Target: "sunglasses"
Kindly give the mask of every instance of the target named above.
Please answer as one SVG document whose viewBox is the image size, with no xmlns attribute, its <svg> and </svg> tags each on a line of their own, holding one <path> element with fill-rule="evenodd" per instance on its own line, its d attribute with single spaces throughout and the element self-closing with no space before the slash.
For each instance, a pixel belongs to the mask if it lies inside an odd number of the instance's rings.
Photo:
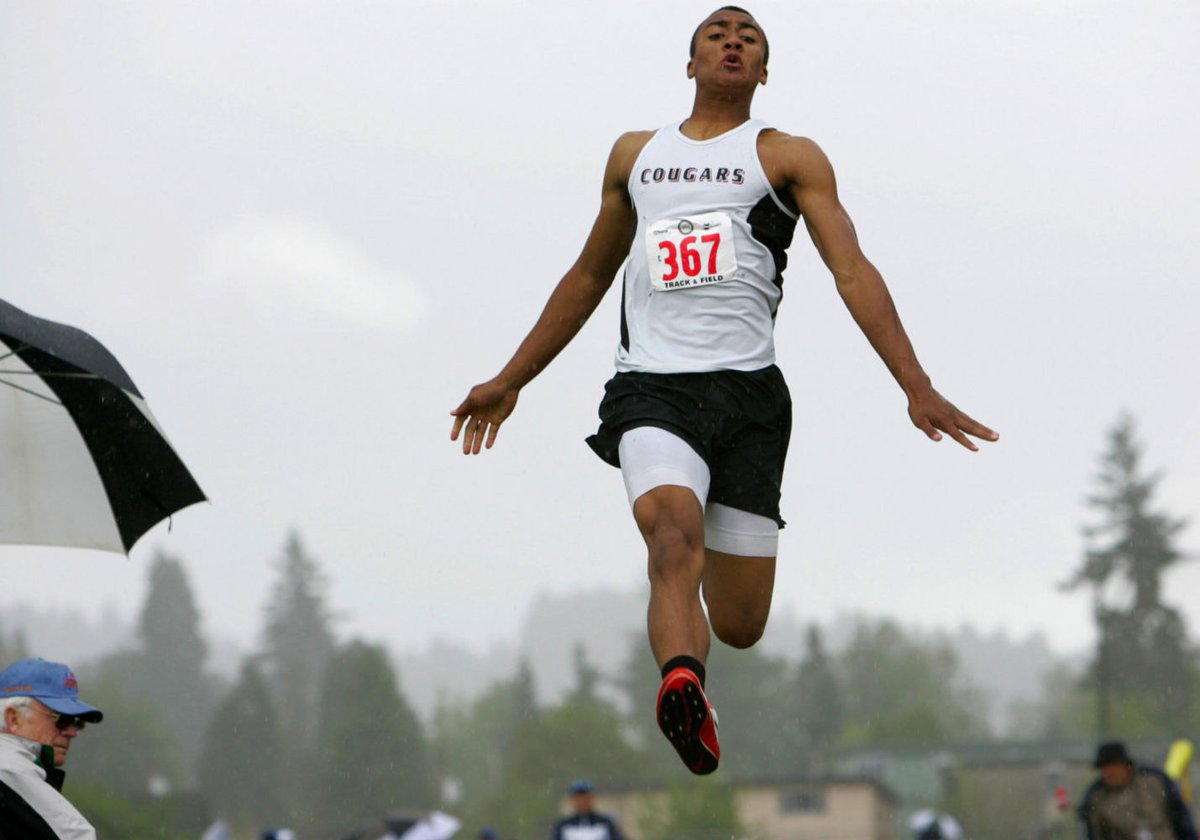
<svg viewBox="0 0 1200 840">
<path fill-rule="evenodd" d="M 64 731 L 73 727 L 81 731 L 86 727 L 87 723 L 81 716 L 68 714 L 59 713 L 34 707 L 34 710 L 52 719 L 58 731 Z"/>
</svg>

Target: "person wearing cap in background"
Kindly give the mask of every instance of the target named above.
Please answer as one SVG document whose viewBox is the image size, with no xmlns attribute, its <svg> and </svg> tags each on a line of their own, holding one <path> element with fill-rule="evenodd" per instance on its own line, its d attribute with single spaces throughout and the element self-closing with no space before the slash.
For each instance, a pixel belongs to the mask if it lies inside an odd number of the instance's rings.
<svg viewBox="0 0 1200 840">
<path fill-rule="evenodd" d="M 1175 784 L 1159 769 L 1138 764 L 1131 758 L 1123 742 L 1113 741 L 1099 745 L 1094 765 L 1101 776 L 1087 789 L 1079 809 L 1079 815 L 1085 826 L 1088 840 L 1196 840 L 1197 834 L 1189 813 Z"/>
<path fill-rule="evenodd" d="M 551 840 L 625 840 L 616 823 L 610 816 L 596 813 L 594 809 L 594 790 L 590 782 L 584 779 L 577 779 L 571 783 L 568 789 L 571 799 L 572 814 L 559 820 L 555 825 L 551 835 Z"/>
<path fill-rule="evenodd" d="M 103 715 L 99 709 L 80 700 L 77 680 L 65 664 L 34 658 L 19 660 L 0 671 L 0 840 L 95 840 L 96 834 L 92 826 L 61 793 L 65 773 L 62 769 L 74 739 L 88 724 L 101 722 Z"/>
</svg>

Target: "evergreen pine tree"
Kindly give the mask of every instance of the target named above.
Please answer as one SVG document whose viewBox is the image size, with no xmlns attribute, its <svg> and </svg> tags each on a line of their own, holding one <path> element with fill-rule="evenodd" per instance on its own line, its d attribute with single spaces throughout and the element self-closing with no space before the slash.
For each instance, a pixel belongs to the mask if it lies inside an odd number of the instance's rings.
<svg viewBox="0 0 1200 840">
<path fill-rule="evenodd" d="M 279 574 L 266 607 L 260 666 L 277 712 L 280 731 L 287 736 L 282 745 L 282 759 L 279 766 L 284 800 L 291 812 L 302 816 L 310 811 L 309 790 L 312 778 L 317 728 L 313 725 L 318 715 L 319 700 L 326 671 L 334 653 L 335 643 L 325 599 L 326 582 L 316 562 L 306 551 L 298 534 L 292 531 L 287 537 L 278 567 Z"/>
<path fill-rule="evenodd" d="M 825 769 L 829 762 L 829 750 L 836 743 L 843 724 L 843 702 L 840 685 L 833 663 L 825 651 L 821 633 L 817 625 L 811 625 L 807 632 L 805 657 L 799 668 L 796 681 L 797 699 L 797 714 L 801 741 L 815 769 Z"/>
<path fill-rule="evenodd" d="M 583 643 L 579 642 L 574 646 L 572 654 L 576 680 L 576 685 L 571 695 L 571 700 L 579 702 L 598 702 L 597 688 L 600 680 L 600 673 L 588 660 L 586 648 Z"/>
<path fill-rule="evenodd" d="M 217 707 L 207 728 L 198 771 L 200 786 L 208 800 L 214 814 L 248 834 L 270 825 L 285 825 L 290 823 L 283 796 L 279 766 L 283 754 L 277 714 L 265 682 L 255 662 L 248 659 L 243 665 L 239 680 Z"/>
<path fill-rule="evenodd" d="M 1071 590 L 1086 586 L 1092 590 L 1094 615 L 1098 630 L 1097 652 L 1090 669 L 1097 696 L 1097 726 L 1101 738 L 1128 731 L 1131 722 L 1149 712 L 1149 728 L 1164 734 L 1181 729 L 1188 722 L 1194 697 L 1195 663 L 1181 614 L 1163 601 L 1163 577 L 1168 570 L 1185 559 L 1174 541 L 1187 522 L 1155 509 L 1152 500 L 1162 475 L 1145 473 L 1132 417 L 1123 414 L 1109 433 L 1107 450 L 1102 455 L 1094 492 L 1087 499 L 1087 505 L 1099 514 L 1099 521 L 1082 529 L 1087 546 L 1082 564 L 1064 587 Z M 1132 719 L 1118 722 L 1115 718 L 1117 709 L 1132 710 Z"/>
<path fill-rule="evenodd" d="M 353 827 L 383 818 L 389 812 L 418 810 L 434 806 L 436 782 L 430 771 L 427 745 L 418 719 L 398 688 L 396 675 L 383 648 L 354 640 L 332 658 L 324 680 L 316 726 L 318 738 L 315 786 L 312 799 L 318 810 L 315 822 L 327 836 L 343 836 Z"/>
<path fill-rule="evenodd" d="M 208 649 L 200 630 L 200 618 L 183 565 L 178 558 L 159 552 L 150 566 L 147 596 L 139 619 L 140 654 L 133 663 L 135 670 L 136 701 L 153 708 L 180 745 L 185 766 L 190 766 L 198 752 L 203 731 L 212 703 L 211 683 L 204 669 Z"/>
<path fill-rule="evenodd" d="M 510 704 L 511 714 L 511 722 L 510 731 L 514 731 L 536 718 L 538 711 L 536 683 L 532 669 L 528 659 L 523 658 L 519 661 L 518 668 L 510 687 L 511 700 Z"/>
<path fill-rule="evenodd" d="M 315 734 L 311 723 L 315 718 L 325 670 L 333 655 L 335 643 L 325 599 L 326 582 L 316 562 L 306 551 L 298 534 L 294 532 L 288 535 L 279 567 L 279 577 L 274 586 L 266 610 L 262 666 L 279 710 L 281 727 L 298 746 L 310 747 Z"/>
</svg>

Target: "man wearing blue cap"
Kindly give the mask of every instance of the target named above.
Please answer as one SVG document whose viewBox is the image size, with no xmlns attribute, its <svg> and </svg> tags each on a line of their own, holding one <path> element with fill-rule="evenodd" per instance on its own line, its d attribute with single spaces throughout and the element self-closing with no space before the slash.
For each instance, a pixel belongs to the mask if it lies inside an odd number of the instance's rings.
<svg viewBox="0 0 1200 840">
<path fill-rule="evenodd" d="M 555 825 L 551 835 L 551 840 L 625 840 L 616 823 L 610 816 L 596 813 L 594 809 L 594 790 L 590 782 L 585 779 L 575 779 L 568 788 L 571 799 L 573 814 L 559 820 Z"/>
<path fill-rule="evenodd" d="M 16 661 L 0 672 L 0 836 L 0 840 L 96 840 L 93 826 L 60 794 L 65 773 L 61 770 L 74 738 L 90 723 L 99 723 L 104 716 L 100 710 L 80 700 L 77 681 L 67 665 L 36 658 Z"/>
</svg>

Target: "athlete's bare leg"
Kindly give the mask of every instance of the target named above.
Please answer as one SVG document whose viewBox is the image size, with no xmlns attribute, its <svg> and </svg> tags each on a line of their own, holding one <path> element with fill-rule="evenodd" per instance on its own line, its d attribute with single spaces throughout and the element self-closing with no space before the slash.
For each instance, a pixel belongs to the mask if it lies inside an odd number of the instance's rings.
<svg viewBox="0 0 1200 840">
<path fill-rule="evenodd" d="M 765 629 L 771 605 L 775 575 L 776 557 L 749 557 L 728 554 L 711 550 L 706 550 L 706 560 L 703 581 L 703 592 L 713 633 L 724 643 L 736 648 L 749 648 L 760 639 Z"/>
<path fill-rule="evenodd" d="M 704 522 L 703 509 L 691 488 L 663 484 L 637 498 L 633 508 L 634 516 L 648 548 L 648 571 L 651 587 L 648 615 L 648 631 L 651 648 L 659 668 L 676 656 L 691 656 L 703 663 L 707 658 L 710 645 L 709 627 L 700 599 L 700 586 L 705 575 Z"/>
</svg>

